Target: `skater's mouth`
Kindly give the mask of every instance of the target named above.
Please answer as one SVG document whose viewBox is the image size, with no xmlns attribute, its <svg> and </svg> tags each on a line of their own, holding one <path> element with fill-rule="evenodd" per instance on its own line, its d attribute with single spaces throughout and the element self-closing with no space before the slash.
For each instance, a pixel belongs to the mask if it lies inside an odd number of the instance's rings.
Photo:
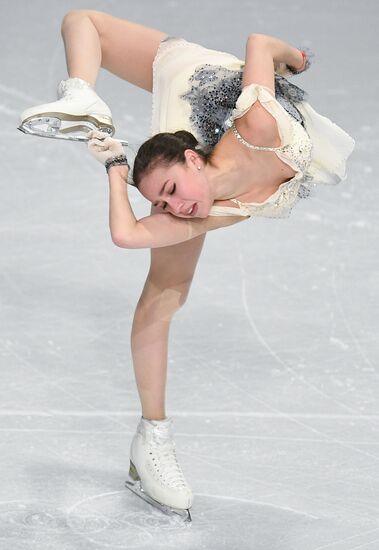
<svg viewBox="0 0 379 550">
<path fill-rule="evenodd" d="M 198 208 L 197 202 L 196 204 L 195 202 L 187 212 L 187 215 L 191 216 L 195 216 L 197 212 Z"/>
</svg>

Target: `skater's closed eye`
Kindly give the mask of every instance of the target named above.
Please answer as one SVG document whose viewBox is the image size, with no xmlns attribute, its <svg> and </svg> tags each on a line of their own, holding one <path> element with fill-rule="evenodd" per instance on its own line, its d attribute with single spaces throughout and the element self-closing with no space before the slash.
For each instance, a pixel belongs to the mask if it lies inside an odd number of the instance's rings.
<svg viewBox="0 0 379 550">
<path fill-rule="evenodd" d="M 174 184 L 172 188 L 169 192 L 170 195 L 173 195 L 175 192 L 176 188 L 176 184 Z M 166 209 L 167 205 L 166 201 L 165 203 L 164 201 L 162 208 L 165 209 Z"/>
<path fill-rule="evenodd" d="M 168 195 L 173 195 L 175 192 L 176 188 L 176 184 L 175 182 L 168 192 L 170 194 Z M 158 195 L 159 196 L 161 196 L 164 192 L 166 185 L 169 180 L 166 180 L 161 190 Z M 162 202 L 164 203 L 160 206 L 164 209 L 167 207 L 167 203 L 166 202 Z M 160 203 L 156 202 L 152 204 L 156 207 L 160 205 L 158 204 Z"/>
</svg>

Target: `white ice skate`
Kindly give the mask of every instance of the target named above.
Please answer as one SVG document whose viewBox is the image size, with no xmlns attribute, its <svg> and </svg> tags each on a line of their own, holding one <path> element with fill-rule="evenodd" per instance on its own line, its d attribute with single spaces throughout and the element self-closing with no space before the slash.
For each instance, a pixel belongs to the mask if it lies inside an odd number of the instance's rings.
<svg viewBox="0 0 379 550">
<path fill-rule="evenodd" d="M 96 93 L 90 84 L 79 78 L 70 78 L 65 81 L 61 81 L 58 87 L 58 101 L 33 107 L 26 110 L 21 114 L 19 130 L 27 134 L 43 137 L 76 141 L 88 141 L 87 133 L 92 130 L 99 130 L 112 137 L 115 130 L 113 124 L 111 112 L 108 106 Z M 127 145 L 126 140 L 119 140 L 123 145 Z"/>
<path fill-rule="evenodd" d="M 168 418 L 162 421 L 148 420 L 141 418 L 131 445 L 129 478 L 126 482 L 126 487 L 147 502 L 169 515 L 178 514 L 187 522 L 191 522 L 190 508 L 193 500 L 192 492 L 184 477 L 183 473 L 177 461 L 175 450 L 175 444 L 172 438 L 172 419 Z"/>
</svg>

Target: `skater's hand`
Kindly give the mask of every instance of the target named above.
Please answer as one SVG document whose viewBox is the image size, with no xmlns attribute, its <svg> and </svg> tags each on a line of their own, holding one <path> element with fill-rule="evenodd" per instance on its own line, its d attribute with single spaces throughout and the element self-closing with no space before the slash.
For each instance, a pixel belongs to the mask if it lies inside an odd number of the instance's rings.
<svg viewBox="0 0 379 550">
<path fill-rule="evenodd" d="M 88 149 L 93 156 L 101 163 L 104 164 L 108 159 L 122 155 L 125 155 L 125 152 L 121 144 L 117 141 L 108 136 L 103 132 L 95 130 L 88 134 L 89 139 L 88 144 Z"/>
<path fill-rule="evenodd" d="M 299 50 L 302 56 L 302 65 L 295 68 L 289 66 L 284 63 L 280 62 L 274 65 L 275 73 L 286 78 L 290 77 L 290 76 L 299 74 L 309 69 L 310 65 L 311 66 L 314 55 L 308 48 L 304 48 L 303 50 Z"/>
</svg>

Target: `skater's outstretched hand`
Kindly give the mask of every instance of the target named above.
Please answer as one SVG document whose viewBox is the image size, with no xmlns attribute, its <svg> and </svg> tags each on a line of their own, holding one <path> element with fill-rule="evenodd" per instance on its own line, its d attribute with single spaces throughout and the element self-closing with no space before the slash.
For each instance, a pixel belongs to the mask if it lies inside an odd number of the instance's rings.
<svg viewBox="0 0 379 550">
<path fill-rule="evenodd" d="M 88 144 L 88 149 L 93 156 L 101 163 L 104 164 L 108 159 L 122 155 L 125 155 L 125 152 L 121 144 L 117 141 L 108 136 L 103 132 L 95 130 L 88 134 L 89 139 Z"/>
</svg>

